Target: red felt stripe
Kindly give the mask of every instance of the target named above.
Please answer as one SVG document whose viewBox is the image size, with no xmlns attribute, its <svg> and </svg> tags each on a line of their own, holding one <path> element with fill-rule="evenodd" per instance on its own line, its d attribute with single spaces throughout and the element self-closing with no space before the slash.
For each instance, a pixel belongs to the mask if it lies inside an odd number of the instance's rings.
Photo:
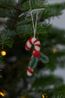
<svg viewBox="0 0 65 98">
<path fill-rule="evenodd" d="M 34 45 L 40 47 L 40 44 L 36 44 Z"/>
<path fill-rule="evenodd" d="M 27 41 L 31 42 L 29 43 L 32 44 L 32 38 L 28 38 L 30 39 Z"/>
<path fill-rule="evenodd" d="M 30 50 L 30 49 L 27 45 L 26 43 L 25 48 L 26 49 Z"/>
<path fill-rule="evenodd" d="M 28 68 L 27 71 L 30 71 L 28 72 L 33 73 L 33 69 L 32 68 Z"/>
<path fill-rule="evenodd" d="M 38 41 L 37 38 L 34 42 L 34 44 Z"/>
</svg>

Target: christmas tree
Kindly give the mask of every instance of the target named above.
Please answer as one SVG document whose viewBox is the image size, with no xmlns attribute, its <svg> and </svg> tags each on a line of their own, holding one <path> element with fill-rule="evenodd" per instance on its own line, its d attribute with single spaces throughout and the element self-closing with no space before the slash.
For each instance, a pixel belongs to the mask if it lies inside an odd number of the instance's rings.
<svg viewBox="0 0 65 98">
<path fill-rule="evenodd" d="M 63 79 L 55 75 L 54 73 L 57 68 L 64 68 L 65 62 L 64 60 L 65 56 L 65 51 L 62 49 L 59 48 L 65 45 L 65 30 L 60 29 L 55 27 L 53 27 L 53 25 L 49 23 L 51 17 L 57 17 L 62 14 L 62 10 L 65 9 L 65 2 L 57 4 L 50 4 L 46 1 L 48 0 L 0 0 L 0 96 L 4 98 L 47 98 L 64 98 L 65 96 L 65 87 Z M 38 42 L 38 44 L 33 43 L 31 40 L 30 38 L 29 40 L 30 42 L 33 46 L 31 51 L 26 51 L 25 48 L 25 44 L 28 39 L 28 38 L 32 37 L 33 39 L 34 28 L 34 23 L 37 23 L 36 32 L 36 38 L 38 38 L 34 40 Z M 32 52 L 35 47 L 35 49 L 41 48 L 41 53 L 39 53 L 39 51 L 35 53 L 32 53 Z M 31 69 L 27 69 L 28 67 L 28 65 L 32 65 L 33 68 Z M 30 76 L 29 77 L 30 73 L 27 73 L 27 70 L 33 74 Z M 49 62 L 46 61 L 45 63 L 45 57 L 48 61 Z M 38 48 L 36 48 L 35 44 L 36 46 L 37 44 Z M 41 47 L 40 45 L 41 42 Z M 28 46 L 27 49 L 29 48 Z M 60 71 L 59 74 L 60 76 Z M 37 18 L 37 22 L 36 20 Z"/>
</svg>

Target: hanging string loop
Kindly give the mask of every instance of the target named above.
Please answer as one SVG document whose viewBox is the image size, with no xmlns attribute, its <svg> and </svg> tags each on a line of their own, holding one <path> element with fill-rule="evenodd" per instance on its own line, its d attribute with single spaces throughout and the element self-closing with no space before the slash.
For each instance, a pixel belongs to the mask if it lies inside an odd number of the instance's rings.
<svg viewBox="0 0 65 98">
<path fill-rule="evenodd" d="M 34 37 L 35 39 L 37 27 L 38 15 L 38 10 L 36 13 L 36 18 L 34 23 L 34 19 L 32 9 L 31 0 L 29 0 L 30 12 L 31 17 L 32 21 L 33 29 Z"/>
</svg>

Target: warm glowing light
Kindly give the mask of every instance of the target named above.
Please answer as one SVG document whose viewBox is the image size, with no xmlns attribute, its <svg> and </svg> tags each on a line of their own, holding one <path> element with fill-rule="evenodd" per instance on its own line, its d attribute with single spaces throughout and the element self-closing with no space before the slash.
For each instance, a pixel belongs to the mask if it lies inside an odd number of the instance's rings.
<svg viewBox="0 0 65 98">
<path fill-rule="evenodd" d="M 47 98 L 49 97 L 45 94 L 42 94 L 42 98 Z"/>
<path fill-rule="evenodd" d="M 2 92 L 0 92 L 1 97 L 2 96 L 4 96 L 6 95 Z"/>
<path fill-rule="evenodd" d="M 6 55 L 6 51 L 2 50 L 1 52 L 1 56 L 5 56 Z"/>
<path fill-rule="evenodd" d="M 42 95 L 42 98 L 45 98 L 45 95 Z"/>
</svg>

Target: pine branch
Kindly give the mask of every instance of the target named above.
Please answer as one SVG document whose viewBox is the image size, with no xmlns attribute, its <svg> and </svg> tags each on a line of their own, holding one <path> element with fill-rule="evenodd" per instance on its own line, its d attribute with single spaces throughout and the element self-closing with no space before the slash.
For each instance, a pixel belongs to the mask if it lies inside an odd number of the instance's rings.
<svg viewBox="0 0 65 98">
<path fill-rule="evenodd" d="M 22 10 L 14 6 L 11 5 L 7 6 L 9 5 L 4 5 L 0 4 L 0 8 L 2 9 L 6 9 L 11 10 L 12 9 L 13 11 L 13 9 L 21 11 Z"/>
<path fill-rule="evenodd" d="M 26 2 L 28 0 L 22 0 L 21 3 L 22 4 Z"/>
<path fill-rule="evenodd" d="M 46 4 L 45 9 L 40 16 L 40 20 L 41 22 L 45 20 L 46 19 L 56 16 L 58 16 L 62 14 L 62 10 L 65 9 L 65 3 L 63 3 L 59 4 L 47 5 Z"/>
</svg>

